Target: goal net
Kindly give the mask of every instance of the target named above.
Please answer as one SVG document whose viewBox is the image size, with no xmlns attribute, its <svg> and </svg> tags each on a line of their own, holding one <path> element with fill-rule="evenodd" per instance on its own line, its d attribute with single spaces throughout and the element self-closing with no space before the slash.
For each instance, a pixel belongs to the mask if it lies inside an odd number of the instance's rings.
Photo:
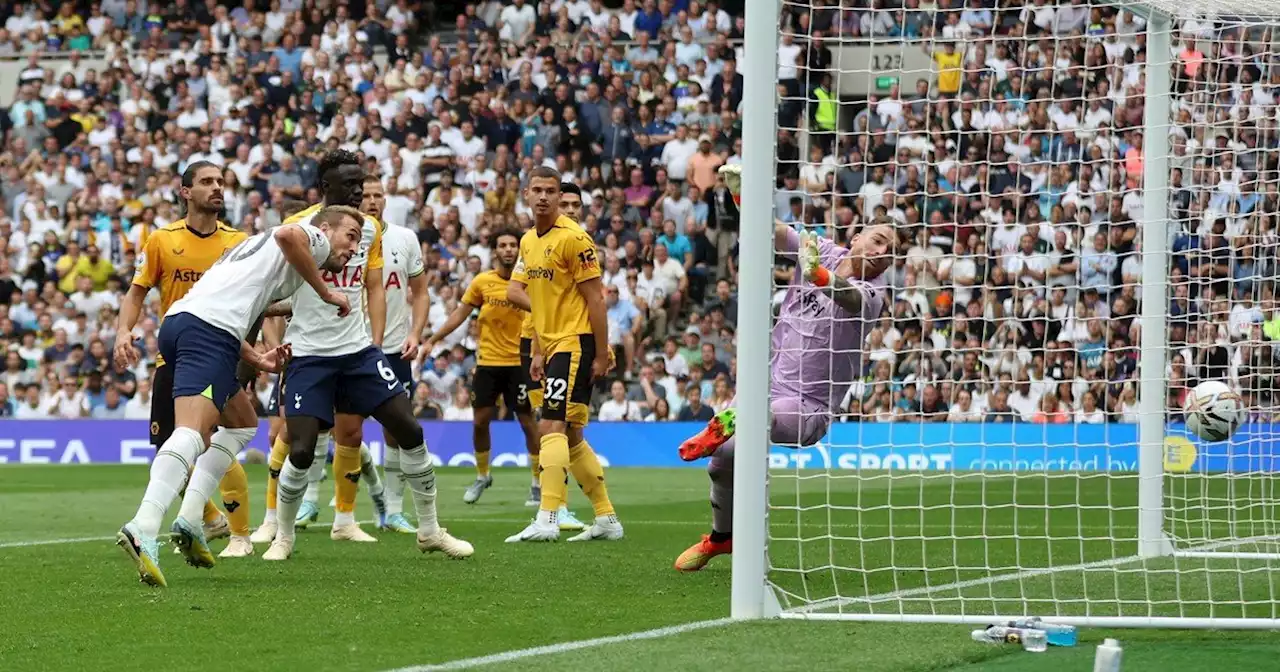
<svg viewBox="0 0 1280 672">
<path fill-rule="evenodd" d="M 1280 436 L 1280 320 L 1275 296 L 1280 230 L 1280 18 L 1250 15 L 1261 2 L 1106 3 L 1095 0 L 963 1 L 787 0 L 747 15 L 777 22 L 773 218 L 843 243 L 869 224 L 890 223 L 902 238 L 884 278 L 889 298 L 880 317 L 865 321 L 862 350 L 845 353 L 861 368 L 817 446 L 769 445 L 767 481 L 738 489 L 737 515 L 765 512 L 763 611 L 776 604 L 784 617 L 988 623 L 993 617 L 1038 616 L 1076 624 L 1190 627 L 1277 627 L 1280 623 Z M 1182 423 L 1183 400 L 1198 381 L 1227 381 L 1250 405 L 1250 421 L 1227 442 L 1207 443 L 1187 433 Z M 774 309 L 796 277 L 779 259 Z"/>
</svg>

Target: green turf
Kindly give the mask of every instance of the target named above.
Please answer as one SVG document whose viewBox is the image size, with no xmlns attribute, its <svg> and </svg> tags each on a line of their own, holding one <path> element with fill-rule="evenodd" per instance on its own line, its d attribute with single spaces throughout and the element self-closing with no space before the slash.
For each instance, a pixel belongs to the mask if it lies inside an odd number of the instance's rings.
<svg viewBox="0 0 1280 672">
<path fill-rule="evenodd" d="M 510 546 L 501 542 L 526 522 L 527 471 L 498 470 L 495 485 L 475 507 L 460 504 L 469 471 L 441 469 L 442 521 L 477 547 L 476 557 L 462 563 L 416 553 L 411 537 L 379 533 L 379 544 L 333 543 L 318 529 L 301 534 L 294 559 L 282 566 L 252 559 L 224 562 L 210 572 L 190 569 L 165 552 L 168 591 L 143 587 L 110 539 L 18 547 L 14 543 L 110 536 L 132 514 L 146 481 L 145 467 L 0 467 L 0 670 L 132 670 L 193 664 L 256 670 L 378 670 L 455 660 L 536 646 L 628 633 L 728 615 L 729 558 L 690 576 L 671 571 L 671 561 L 707 527 L 706 476 L 699 470 L 612 470 L 610 488 L 627 529 L 627 539 L 617 544 Z M 1093 476 L 1041 478 L 907 477 L 871 473 L 833 478 L 774 474 L 771 555 L 775 580 L 795 598 L 855 598 L 903 590 L 906 598 L 840 603 L 842 610 L 966 612 L 1027 607 L 1041 614 L 1082 612 L 1087 594 L 1093 613 L 1132 613 L 1151 598 L 1159 615 L 1214 613 L 1255 615 L 1272 615 L 1275 575 L 1264 562 L 1172 561 L 1061 573 L 1006 582 L 982 582 L 991 572 L 1104 559 L 1134 551 L 1133 541 L 1111 541 L 1107 534 L 1136 537 L 1136 481 Z M 1274 670 L 1280 647 L 1272 633 L 1242 633 L 1086 630 L 1083 646 L 1036 655 L 968 642 L 969 626 L 909 625 L 780 621 L 727 626 L 510 662 L 496 669 L 722 670 L 730 666 L 764 670 L 1088 670 L 1094 641 L 1115 635 L 1126 643 L 1125 670 Z M 1173 514 L 1186 536 L 1203 541 L 1270 527 L 1272 510 L 1223 506 L 1233 499 L 1211 482 L 1176 481 L 1188 505 Z M 262 467 L 250 468 L 255 522 L 261 515 Z M 573 493 L 573 506 L 584 519 L 590 511 L 582 495 Z M 970 586 L 938 589 L 968 579 Z"/>
</svg>

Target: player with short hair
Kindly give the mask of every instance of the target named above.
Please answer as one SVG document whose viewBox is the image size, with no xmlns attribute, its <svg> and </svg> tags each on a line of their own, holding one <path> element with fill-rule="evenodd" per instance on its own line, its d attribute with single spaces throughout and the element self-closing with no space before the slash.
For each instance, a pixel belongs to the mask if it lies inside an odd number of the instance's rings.
<svg viewBox="0 0 1280 672">
<path fill-rule="evenodd" d="M 473 546 L 448 534 L 437 522 L 435 476 L 429 461 L 421 427 L 413 415 L 411 403 L 381 347 L 386 328 L 386 310 L 380 222 L 362 213 L 361 247 L 342 270 L 326 273 L 323 282 L 352 301 L 354 315 L 334 315 L 313 292 L 304 288 L 294 297 L 292 318 L 284 336 L 295 354 L 287 366 L 281 398 L 291 443 L 278 480 L 277 518 L 286 521 L 295 520 L 308 484 L 307 471 L 315 461 L 321 430 L 332 427 L 337 438 L 334 465 L 338 509 L 331 538 L 376 542 L 355 524 L 353 508 L 361 470 L 360 455 L 362 419 L 373 416 L 392 435 L 400 449 L 404 477 L 413 493 L 419 514 L 417 541 L 421 552 L 441 551 L 455 559 L 472 555 Z M 325 203 L 361 204 L 366 176 L 354 154 L 337 149 L 324 157 L 319 167 L 321 189 Z M 295 539 L 294 525 L 280 525 L 264 559 L 278 561 L 291 557 Z M 419 339 L 410 333 L 403 348 L 415 357 Z M 315 214 L 310 208 L 294 216 L 303 222 Z M 367 324 L 363 316 L 366 305 L 370 314 Z"/>
<path fill-rule="evenodd" d="M 890 225 L 872 224 L 853 236 L 847 249 L 812 232 L 800 234 L 784 223 L 775 225 L 775 246 L 779 252 L 798 255 L 795 282 L 787 291 L 772 337 L 770 404 L 772 420 L 770 441 L 795 447 L 815 445 L 827 431 L 833 412 L 860 371 L 864 326 L 877 320 L 888 297 L 882 275 L 891 263 L 897 236 Z M 708 426 L 680 446 L 680 455 L 686 462 L 710 456 L 712 531 L 678 557 L 673 566 L 680 571 L 700 571 L 712 557 L 732 552 L 733 485 L 735 409 L 730 407 L 708 422 Z"/>
<path fill-rule="evenodd" d="M 519 255 L 508 289 L 508 300 L 533 313 L 534 327 L 532 378 L 543 378 L 542 418 L 539 423 L 541 504 L 535 520 L 521 532 L 508 538 L 506 542 L 551 541 L 559 539 L 558 510 L 565 504 L 568 474 L 571 470 L 596 512 L 593 525 L 569 541 L 622 539 L 623 531 L 607 493 L 602 466 L 582 432 L 588 422 L 591 383 L 607 373 L 611 365 L 603 290 L 594 242 L 577 224 L 559 212 L 560 174 L 547 166 L 532 169 L 524 198 L 533 210 L 535 227 L 522 236 Z"/>
<path fill-rule="evenodd" d="M 159 568 L 157 534 L 169 507 L 187 482 L 181 509 L 172 527 L 174 540 L 190 564 L 209 567 L 215 563 L 201 529 L 189 521 L 200 515 L 205 502 L 236 457 L 234 446 L 248 442 L 233 433 L 246 432 L 250 439 L 254 430 L 220 430 L 209 437 L 220 417 L 229 424 L 228 412 L 253 414 L 248 396 L 235 375 L 241 357 L 263 371 L 279 370 L 288 356 L 288 346 L 281 346 L 264 355 L 243 341 L 253 323 L 273 303 L 291 296 L 304 283 L 314 288 L 325 303 L 343 314 L 350 310 L 346 297 L 329 290 L 321 280 L 320 268 L 342 269 L 357 249 L 360 221 L 348 211 L 333 208 L 317 216 L 314 224 L 283 225 L 272 232 L 252 236 L 224 254 L 185 295 L 169 308 L 159 334 L 160 351 L 174 368 L 175 430 L 159 451 L 151 466 L 150 479 L 135 517 L 121 528 L 116 541 L 134 562 L 142 582 L 165 587 L 165 579 Z"/>
<path fill-rule="evenodd" d="M 164 315 L 226 251 L 245 239 L 247 235 L 216 219 L 223 208 L 223 182 L 221 169 L 213 163 L 193 162 L 183 173 L 180 183 L 187 216 L 150 234 L 138 257 L 136 273 L 122 303 L 116 326 L 118 335 L 113 357 L 120 366 L 132 367 L 138 362 L 139 352 L 129 337 L 137 323 L 147 295 L 153 287 L 160 292 L 160 316 Z M 230 534 L 232 538 L 219 557 L 229 558 L 253 555 L 253 548 L 249 540 L 249 504 L 247 475 L 238 461 L 234 461 L 219 485 L 223 505 L 229 514 L 225 516 L 208 500 L 203 515 L 205 539 L 210 541 Z M 158 356 L 152 382 L 150 437 L 152 445 L 159 450 L 174 430 L 173 368 Z M 228 420 L 232 429 L 256 428 L 258 419 L 236 414 L 234 406 Z"/>
<path fill-rule="evenodd" d="M 429 301 L 423 257 L 416 235 L 407 228 L 387 225 L 381 237 L 386 295 L 386 326 L 382 346 L 388 362 L 407 393 L 411 394 L 413 384 L 412 361 L 404 358 L 407 352 L 411 358 L 417 351 L 419 338 L 425 325 Z M 409 534 L 417 531 L 403 516 L 403 483 L 399 471 L 399 452 L 392 436 L 384 430 L 384 461 L 387 477 L 385 482 L 379 476 L 367 443 L 360 442 L 361 475 L 367 480 L 376 507 L 386 511 L 378 517 L 377 528 Z M 308 473 L 309 484 L 295 523 L 297 527 L 304 528 L 318 517 L 319 486 L 324 474 L 324 460 L 316 459 Z M 365 174 L 361 210 L 367 216 L 380 219 L 386 202 L 385 190 L 377 175 Z M 412 309 L 407 291 L 411 286 L 414 292 Z M 327 447 L 326 434 L 322 433 L 320 441 Z M 318 446 L 317 458 L 321 457 Z"/>
</svg>

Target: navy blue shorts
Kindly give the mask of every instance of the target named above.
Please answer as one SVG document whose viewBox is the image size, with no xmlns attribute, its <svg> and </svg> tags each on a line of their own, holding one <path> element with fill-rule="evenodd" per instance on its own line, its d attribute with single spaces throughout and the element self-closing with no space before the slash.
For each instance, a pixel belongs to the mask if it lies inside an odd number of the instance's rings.
<svg viewBox="0 0 1280 672">
<path fill-rule="evenodd" d="M 241 343 L 233 334 L 211 325 L 188 313 L 179 313 L 165 318 L 158 336 L 160 354 L 164 357 L 167 366 L 173 366 L 173 384 L 172 397 L 202 396 L 211 400 L 220 412 L 228 401 L 242 389 L 236 375 Z"/>
<path fill-rule="evenodd" d="M 272 380 L 271 391 L 266 403 L 264 410 L 266 417 L 274 417 L 278 416 L 279 410 L 280 386 L 280 374 L 272 374 Z"/>
<path fill-rule="evenodd" d="M 356 353 L 338 356 L 306 356 L 293 358 L 287 367 L 281 397 L 286 417 L 306 416 L 318 419 L 325 428 L 332 427 L 335 412 L 370 417 L 375 410 L 388 400 L 405 392 L 393 366 L 378 348 L 371 346 Z"/>
<path fill-rule="evenodd" d="M 387 360 L 396 377 L 401 383 L 406 394 L 412 396 L 414 384 L 412 372 L 413 362 L 410 360 L 405 360 L 397 353 L 384 353 Z"/>
</svg>

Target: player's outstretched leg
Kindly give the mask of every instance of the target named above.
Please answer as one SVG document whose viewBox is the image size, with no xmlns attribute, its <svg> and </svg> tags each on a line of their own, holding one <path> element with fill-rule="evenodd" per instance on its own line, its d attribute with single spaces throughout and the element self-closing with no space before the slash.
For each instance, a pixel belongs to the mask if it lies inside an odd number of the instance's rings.
<svg viewBox="0 0 1280 672">
<path fill-rule="evenodd" d="M 679 451 L 680 457 L 686 461 L 693 461 L 710 455 L 734 435 L 736 428 L 736 411 L 731 405 L 711 419 L 703 430 L 681 444 Z"/>
<path fill-rule="evenodd" d="M 269 544 L 274 540 L 278 529 L 277 514 L 278 481 L 282 469 L 289 452 L 289 445 L 287 433 L 282 428 L 273 439 L 268 463 L 269 469 L 266 496 L 266 505 L 263 523 L 249 538 L 252 543 L 264 543 Z"/>
<path fill-rule="evenodd" d="M 408 534 L 416 534 L 416 529 L 403 515 L 404 482 L 402 476 L 400 460 L 400 452 L 394 441 L 384 430 L 384 468 L 385 496 L 387 504 L 387 517 L 380 529 Z"/>
<path fill-rule="evenodd" d="M 326 431 L 320 433 L 315 444 L 315 458 L 308 470 L 307 478 L 308 484 L 294 524 L 297 529 L 307 529 L 310 525 L 318 520 L 319 512 L 320 483 L 323 481 L 331 433 Z"/>
<path fill-rule="evenodd" d="M 179 512 L 171 527 L 172 540 L 188 564 L 194 567 L 207 568 L 214 566 L 215 560 L 211 549 L 199 523 L 204 504 L 219 492 L 219 484 L 243 448 L 254 436 L 256 428 L 223 428 L 214 433 L 210 441 L 210 448 L 198 457 L 190 478 Z"/>
<path fill-rule="evenodd" d="M 436 507 L 437 492 L 435 475 L 427 451 L 421 426 L 413 416 L 411 403 L 407 395 L 396 395 L 379 406 L 372 415 L 394 438 L 401 448 L 400 461 L 403 477 L 412 493 L 418 514 L 419 522 L 416 538 L 419 550 L 426 553 L 439 551 L 452 558 L 463 558 L 471 556 L 474 550 L 470 543 L 453 537 L 438 522 Z"/>
<path fill-rule="evenodd" d="M 124 525 L 117 536 L 117 542 L 135 564 L 141 581 L 150 585 L 163 587 L 168 584 L 159 568 L 158 537 L 160 528 L 167 510 L 184 486 L 197 458 L 205 449 L 204 439 L 199 431 L 186 427 L 177 427 L 161 447 L 151 465 L 149 482 L 135 516 Z"/>
<path fill-rule="evenodd" d="M 710 499 L 712 510 L 712 530 L 710 534 L 704 534 L 700 541 L 686 549 L 676 560 L 674 564 L 675 569 L 688 572 L 701 570 L 714 556 L 732 553 L 733 481 L 733 472 L 735 441 L 731 439 L 718 448 L 712 456 L 708 471 L 711 482 Z"/>
</svg>

